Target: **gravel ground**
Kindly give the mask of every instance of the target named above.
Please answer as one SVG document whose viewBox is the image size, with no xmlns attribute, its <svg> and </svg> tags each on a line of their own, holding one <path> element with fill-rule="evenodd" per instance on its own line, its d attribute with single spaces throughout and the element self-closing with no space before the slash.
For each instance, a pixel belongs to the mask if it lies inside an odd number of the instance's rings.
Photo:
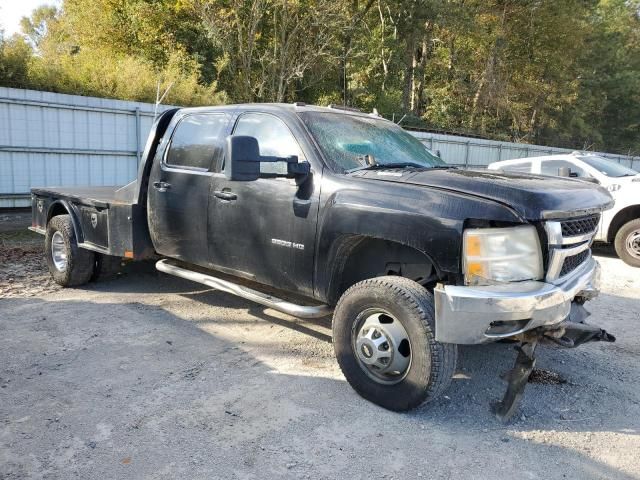
<svg viewBox="0 0 640 480">
<path fill-rule="evenodd" d="M 497 375 L 510 367 L 516 354 L 508 344 L 461 348 L 458 372 L 445 398 L 408 414 L 393 414 L 363 400 L 346 384 L 332 356 L 329 320 L 301 320 L 154 271 L 152 264 L 131 264 L 120 277 L 78 289 L 57 289 L 48 279 L 41 257 L 42 237 L 13 231 L 5 225 L 0 238 L 0 479 L 38 478 L 61 479 L 148 478 L 152 479 L 353 478 L 575 478 L 640 479 L 640 381 L 639 368 L 640 272 L 623 264 L 606 249 L 596 251 L 604 268 L 602 295 L 589 304 L 592 320 L 618 337 L 616 344 L 589 344 L 574 350 L 540 349 L 536 382 L 529 385 L 521 411 L 514 422 L 504 426 L 491 415 L 488 404 L 502 395 L 504 385 Z"/>
</svg>

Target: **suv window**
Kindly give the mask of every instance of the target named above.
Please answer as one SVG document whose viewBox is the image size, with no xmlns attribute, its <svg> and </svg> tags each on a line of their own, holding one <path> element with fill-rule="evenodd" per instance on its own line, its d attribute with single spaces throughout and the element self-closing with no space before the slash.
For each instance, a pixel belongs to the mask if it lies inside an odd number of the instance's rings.
<svg viewBox="0 0 640 480">
<path fill-rule="evenodd" d="M 251 136 L 257 139 L 259 144 L 260 154 L 266 156 L 286 157 L 296 155 L 299 161 L 303 161 L 303 155 L 296 140 L 284 122 L 278 118 L 269 114 L 255 113 L 245 113 L 240 116 L 235 127 L 233 134 Z M 287 168 L 284 162 L 276 163 L 262 163 L 260 167 L 262 173 L 275 173 L 286 174 Z"/>
<path fill-rule="evenodd" d="M 222 162 L 225 128 L 228 121 L 224 114 L 199 114 L 185 116 L 177 126 L 172 136 L 166 160 L 166 164 L 171 166 L 191 168 L 209 171 L 215 165 L 214 171 L 220 169 L 216 167 Z"/>
<path fill-rule="evenodd" d="M 502 171 L 503 170 L 507 172 L 526 173 L 531 173 L 531 169 L 532 163 L 530 162 L 523 162 L 521 163 L 507 165 L 500 167 Z"/>
<path fill-rule="evenodd" d="M 562 160 L 542 160 L 541 163 L 541 175 L 558 176 L 559 174 L 559 169 L 565 167 L 570 169 L 572 173 L 577 175 L 579 177 L 587 177 L 588 175 L 583 169 L 568 161 Z"/>
</svg>

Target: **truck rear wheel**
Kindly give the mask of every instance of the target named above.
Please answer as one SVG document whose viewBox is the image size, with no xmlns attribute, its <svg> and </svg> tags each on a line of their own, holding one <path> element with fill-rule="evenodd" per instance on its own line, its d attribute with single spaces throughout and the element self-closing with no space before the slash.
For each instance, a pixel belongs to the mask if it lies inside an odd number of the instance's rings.
<svg viewBox="0 0 640 480">
<path fill-rule="evenodd" d="M 635 219 L 628 222 L 621 227 L 616 234 L 614 243 L 616 252 L 621 259 L 630 266 L 636 267 L 640 267 L 640 219 Z"/>
<path fill-rule="evenodd" d="M 338 363 L 349 384 L 364 398 L 390 410 L 406 411 L 437 398 L 449 385 L 456 366 L 457 356 L 457 345 L 437 342 L 434 337 L 434 304 L 432 295 L 420 285 L 406 278 L 391 276 L 385 276 L 365 280 L 354 285 L 343 294 L 336 307 L 333 318 L 333 344 Z"/>
<path fill-rule="evenodd" d="M 69 215 L 60 215 L 52 218 L 47 225 L 45 240 L 45 257 L 50 272 L 55 282 L 64 287 L 69 287 L 83 285 L 89 281 L 94 271 L 95 263 L 95 257 L 94 252 L 84 249 L 78 246 L 72 221 Z"/>
</svg>

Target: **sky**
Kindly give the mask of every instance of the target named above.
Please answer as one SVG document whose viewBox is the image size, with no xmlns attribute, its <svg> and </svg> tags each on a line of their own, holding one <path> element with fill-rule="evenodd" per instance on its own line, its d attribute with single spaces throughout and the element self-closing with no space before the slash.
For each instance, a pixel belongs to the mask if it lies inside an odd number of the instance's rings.
<svg viewBox="0 0 640 480">
<path fill-rule="evenodd" d="M 4 31 L 5 37 L 8 37 L 14 33 L 18 32 L 20 28 L 19 26 L 20 20 L 23 16 L 29 16 L 34 9 L 43 4 L 56 5 L 61 4 L 60 0 L 0 0 L 0 26 Z"/>
</svg>

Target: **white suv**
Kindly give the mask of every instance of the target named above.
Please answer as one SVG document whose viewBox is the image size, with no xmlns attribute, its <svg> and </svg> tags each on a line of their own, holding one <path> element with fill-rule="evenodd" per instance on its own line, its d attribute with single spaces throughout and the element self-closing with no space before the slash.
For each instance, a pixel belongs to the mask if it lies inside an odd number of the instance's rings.
<svg viewBox="0 0 640 480">
<path fill-rule="evenodd" d="M 632 266 L 640 267 L 640 173 L 617 163 L 597 155 L 579 152 L 568 154 L 524 158 L 495 162 L 487 166 L 490 170 L 558 176 L 567 176 L 599 184 L 608 190 L 615 200 L 615 207 L 603 213 L 595 240 L 614 244 L 618 256 L 626 263 Z"/>
</svg>

